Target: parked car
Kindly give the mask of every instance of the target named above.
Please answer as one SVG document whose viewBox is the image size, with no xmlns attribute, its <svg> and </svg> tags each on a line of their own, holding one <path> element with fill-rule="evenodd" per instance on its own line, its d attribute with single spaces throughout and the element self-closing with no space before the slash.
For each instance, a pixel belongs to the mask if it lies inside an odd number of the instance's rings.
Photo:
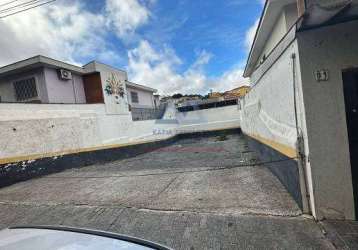
<svg viewBox="0 0 358 250">
<path fill-rule="evenodd" d="M 132 250 L 170 250 L 167 247 L 145 240 L 124 235 L 120 235 L 107 232 L 65 227 L 43 226 L 22 226 L 20 227 L 13 227 L 0 231 L 0 249 L 3 250 L 71 250 L 110 250 L 114 249 L 119 250 L 125 249 Z"/>
</svg>

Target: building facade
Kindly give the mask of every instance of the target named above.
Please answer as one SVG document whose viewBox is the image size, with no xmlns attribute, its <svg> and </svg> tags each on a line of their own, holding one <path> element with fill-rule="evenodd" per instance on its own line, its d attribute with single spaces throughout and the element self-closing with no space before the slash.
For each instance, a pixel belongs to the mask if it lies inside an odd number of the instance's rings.
<svg viewBox="0 0 358 250">
<path fill-rule="evenodd" d="M 154 93 L 158 92 L 156 91 L 158 90 L 149 87 L 133 83 L 128 81 L 126 84 L 126 86 L 128 94 L 128 101 L 132 108 L 156 108 L 155 98 Z"/>
<path fill-rule="evenodd" d="M 113 94 L 118 95 L 126 102 L 133 107 L 144 108 L 155 108 L 153 95 L 157 90 L 152 88 L 137 84 L 128 81 L 126 72 L 98 62 L 91 62 L 81 67 L 73 65 L 42 56 L 37 56 L 0 68 L 0 102 L 48 103 L 57 104 L 69 104 L 104 103 L 104 99 L 107 98 Z"/>
<path fill-rule="evenodd" d="M 252 83 L 251 90 L 241 102 L 242 112 L 241 130 L 252 140 L 252 146 L 261 147 L 262 157 L 271 160 L 282 160 L 284 164 L 278 164 L 270 169 L 281 181 L 300 205 L 305 213 L 311 213 L 316 219 L 357 219 L 358 203 L 357 153 L 355 121 L 358 95 L 356 91 L 358 62 L 358 36 L 357 29 L 358 4 L 356 0 L 351 1 L 335 0 L 324 1 L 316 0 L 268 0 L 265 5 L 243 76 L 249 77 Z"/>
<path fill-rule="evenodd" d="M 245 96 L 250 90 L 250 86 L 240 86 L 240 87 L 224 92 L 224 98 L 226 99 L 241 98 Z"/>
</svg>

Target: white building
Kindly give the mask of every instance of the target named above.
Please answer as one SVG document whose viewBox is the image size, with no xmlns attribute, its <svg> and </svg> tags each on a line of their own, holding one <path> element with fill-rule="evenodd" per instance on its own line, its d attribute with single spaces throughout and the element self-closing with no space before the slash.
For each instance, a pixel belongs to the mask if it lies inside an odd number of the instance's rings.
<svg viewBox="0 0 358 250">
<path fill-rule="evenodd" d="M 357 112 L 358 108 L 358 24 L 358 1 L 332 0 L 268 0 L 265 5 L 243 76 L 250 77 L 252 88 L 241 103 L 242 111 L 242 131 L 252 139 L 252 146 L 261 148 L 262 156 L 265 160 L 281 161 L 270 168 L 287 188 L 306 213 L 311 213 L 318 219 L 328 218 L 335 219 L 358 219 L 358 143 L 356 130 L 358 126 Z"/>
<path fill-rule="evenodd" d="M 37 56 L 8 65 L 0 68 L 0 102 L 18 102 L 75 104 L 94 103 L 104 103 L 104 99 L 111 95 L 111 87 L 113 92 L 119 86 L 119 95 L 128 96 L 124 99 L 134 108 L 144 108 L 151 109 L 155 107 L 153 94 L 158 90 L 152 88 L 130 82 L 128 80 L 126 72 L 94 61 L 87 64 L 81 67 L 42 56 Z M 109 76 L 105 73 L 109 71 Z"/>
<path fill-rule="evenodd" d="M 157 92 L 157 90 L 152 88 L 127 81 L 126 85 L 127 89 L 128 97 L 129 104 L 134 108 L 157 108 L 154 94 L 155 93 Z"/>
</svg>

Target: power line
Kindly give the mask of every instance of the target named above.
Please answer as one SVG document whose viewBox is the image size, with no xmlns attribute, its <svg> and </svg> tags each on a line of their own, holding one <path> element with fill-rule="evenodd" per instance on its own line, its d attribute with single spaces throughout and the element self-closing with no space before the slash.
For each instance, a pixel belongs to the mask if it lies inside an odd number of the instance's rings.
<svg viewBox="0 0 358 250">
<path fill-rule="evenodd" d="M 18 1 L 20 0 L 14 0 L 3 4 L 0 4 L 0 7 L 8 5 Z"/>
<path fill-rule="evenodd" d="M 11 12 L 11 11 L 19 8 L 24 7 L 31 5 L 33 5 L 41 1 L 42 0 L 31 0 L 31 1 L 18 4 L 19 5 L 15 5 L 4 9 L 0 9 L 0 13 Z"/>
<path fill-rule="evenodd" d="M 4 9 L 0 9 L 0 14 L 9 13 L 14 14 L 20 12 L 27 10 L 32 8 L 28 8 L 24 9 L 24 7 L 29 7 L 29 6 L 33 7 L 37 7 L 44 4 L 44 1 L 48 1 L 46 0 L 31 0 L 29 1 L 20 3 Z"/>
<path fill-rule="evenodd" d="M 56 1 L 57 0 L 51 0 L 46 2 L 33 6 L 32 6 L 28 8 L 17 11 L 7 15 L 1 16 L 0 15 L 0 19 L 8 17 L 16 14 L 30 10 L 44 5 L 49 4 Z"/>
</svg>

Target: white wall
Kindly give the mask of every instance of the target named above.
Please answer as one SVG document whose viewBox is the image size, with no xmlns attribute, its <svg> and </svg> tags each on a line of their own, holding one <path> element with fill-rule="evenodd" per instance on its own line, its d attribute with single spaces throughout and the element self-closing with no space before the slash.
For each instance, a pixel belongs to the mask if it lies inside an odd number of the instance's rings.
<svg viewBox="0 0 358 250">
<path fill-rule="evenodd" d="M 68 80 L 64 81 L 59 79 L 57 70 L 50 68 L 44 68 L 44 74 L 46 85 L 48 95 L 49 103 L 86 103 L 86 99 L 84 91 L 83 82 L 82 77 L 73 73 L 72 76 L 72 80 Z"/>
<path fill-rule="evenodd" d="M 10 75 L 1 79 L 0 80 L 0 94 L 2 102 L 17 102 L 15 91 L 13 84 L 13 82 L 24 79 L 28 78 L 33 77 L 35 78 L 38 95 L 38 99 L 45 103 L 49 102 L 48 101 L 48 97 L 45 83 L 43 69 L 41 68 L 37 68 L 39 69 L 30 70 L 22 73 Z"/>
<path fill-rule="evenodd" d="M 256 63 L 257 67 L 260 63 L 261 58 L 262 59 L 264 55 L 267 57 L 277 44 L 284 36 L 287 32 L 287 27 L 285 11 L 283 10 L 276 21 L 276 22 L 273 28 L 269 37 L 268 38 L 259 58 L 259 59 Z"/>
<path fill-rule="evenodd" d="M 358 23 L 357 21 L 303 32 L 298 34 L 298 40 L 301 62 L 305 111 L 306 109 L 309 154 L 313 183 L 313 188 L 318 218 L 341 218 L 354 219 L 354 213 L 349 152 L 342 78 L 342 70 L 358 66 L 358 35 L 357 31 Z M 316 82 L 313 71 L 324 69 L 329 70 L 329 82 Z"/>
<path fill-rule="evenodd" d="M 199 110 L 195 111 L 185 112 L 178 112 L 176 115 L 176 119 L 178 120 L 180 133 L 191 132 L 195 132 L 211 130 L 224 129 L 235 128 L 240 126 L 240 112 L 237 105 L 232 105 L 234 106 L 229 106 L 217 108 Z"/>
<path fill-rule="evenodd" d="M 16 96 L 14 88 L 11 82 L 2 80 L 0 80 L 0 97 L 2 102 L 15 102 L 16 100 Z"/>
<path fill-rule="evenodd" d="M 0 104 L 0 137 L 5 139 L 0 141 L 0 159 L 7 158 L 34 155 L 44 155 L 49 153 L 75 151 L 87 148 L 98 147 L 115 144 L 121 144 L 131 142 L 137 142 L 161 138 L 164 135 L 156 136 L 152 135 L 155 121 L 145 121 L 138 123 L 132 121 L 129 116 L 117 115 L 106 115 L 105 104 L 67 105 L 22 104 Z M 161 129 L 170 129 L 176 126 L 176 124 L 157 124 L 155 126 Z"/>
<path fill-rule="evenodd" d="M 147 91 L 129 87 L 130 86 L 127 86 L 128 100 L 129 103 L 132 107 L 137 108 L 154 108 L 154 101 L 153 92 Z M 131 95 L 130 93 L 131 91 L 136 92 L 138 95 L 138 103 L 133 103 L 131 99 Z"/>
<path fill-rule="evenodd" d="M 64 105 L 26 104 L 0 104 L 0 138 L 4 138 L 0 143 L 0 163 L 14 162 L 20 159 L 26 160 L 50 156 L 57 156 L 63 154 L 123 145 L 129 143 L 136 143 L 169 138 L 185 130 L 189 132 L 224 129 L 228 128 L 239 127 L 239 112 L 236 106 L 196 111 L 187 115 L 183 114 L 177 114 L 171 109 L 171 115 L 165 119 L 133 122 L 129 115 L 115 115 L 107 113 L 105 104 Z M 200 117 L 199 121 L 191 124 L 188 120 L 195 120 L 196 115 Z"/>
<path fill-rule="evenodd" d="M 259 77 L 260 71 L 255 71 L 252 76 L 252 79 L 259 79 L 253 85 L 250 91 L 241 101 L 241 119 L 240 123 L 242 131 L 251 137 L 290 158 L 297 159 L 297 148 L 296 150 L 297 134 L 295 113 L 294 90 L 294 85 L 296 89 L 296 101 L 298 130 L 303 133 L 305 145 L 307 149 L 307 142 L 304 110 L 302 97 L 301 76 L 297 41 L 294 40 L 263 75 Z M 310 169 L 304 170 L 299 163 L 298 171 L 302 198 L 304 213 L 309 211 L 308 203 L 306 199 L 306 187 L 305 176 L 310 180 Z M 292 59 L 292 55 L 296 55 L 296 59 Z M 310 183 L 308 189 L 312 190 Z M 295 74 L 292 67 L 295 66 Z"/>
<path fill-rule="evenodd" d="M 292 53 L 297 53 L 297 44 L 294 42 L 281 56 L 263 76 L 258 82 L 255 82 L 249 93 L 245 97 L 242 102 L 242 121 L 241 126 L 243 131 L 249 135 L 255 136 L 259 136 L 265 139 L 285 145 L 293 150 L 295 149 L 296 135 L 293 90 Z"/>
<path fill-rule="evenodd" d="M 82 147 L 90 147 L 96 145 L 100 141 L 96 114 L 104 112 L 104 108 L 100 105 L 57 105 L 35 104 L 0 104 L 0 128 L 1 126 L 0 136 L 5 140 L 1 140 L 0 153 L 0 158 L 4 158 L 24 155 L 43 154 L 50 152 L 59 152 L 76 149 Z"/>
<path fill-rule="evenodd" d="M 256 65 L 257 67 L 260 63 L 261 58 L 262 59 L 265 54 L 267 57 L 280 41 L 286 34 L 294 24 L 297 21 L 298 17 L 297 5 L 298 4 L 294 3 L 293 4 L 289 4 L 283 7 L 281 13 L 275 22 L 275 24 L 270 34 L 262 51 L 258 61 L 257 60 Z"/>
<path fill-rule="evenodd" d="M 298 14 L 297 3 L 292 3 L 294 4 L 290 4 L 286 6 L 285 7 L 284 9 L 285 13 L 285 17 L 287 30 L 288 30 L 294 25 L 298 18 Z"/>
<path fill-rule="evenodd" d="M 284 154 L 294 156 L 296 148 L 296 138 L 294 110 L 292 60 L 291 55 L 296 54 L 296 90 L 298 123 L 299 131 L 303 133 L 306 161 L 306 169 L 307 189 L 310 196 L 310 203 L 313 215 L 318 219 L 326 218 L 335 219 L 354 219 L 354 211 L 349 152 L 342 81 L 342 70 L 358 66 L 358 36 L 356 29 L 358 22 L 351 22 L 343 24 L 305 31 L 297 34 L 297 38 L 255 85 L 241 103 L 243 108 L 242 113 L 241 125 L 243 132 L 252 136 Z M 324 69 L 329 70 L 329 82 L 316 82 L 314 75 L 314 71 Z M 252 78 L 257 78 L 254 71 Z M 301 185 L 305 183 L 301 180 Z"/>
</svg>

